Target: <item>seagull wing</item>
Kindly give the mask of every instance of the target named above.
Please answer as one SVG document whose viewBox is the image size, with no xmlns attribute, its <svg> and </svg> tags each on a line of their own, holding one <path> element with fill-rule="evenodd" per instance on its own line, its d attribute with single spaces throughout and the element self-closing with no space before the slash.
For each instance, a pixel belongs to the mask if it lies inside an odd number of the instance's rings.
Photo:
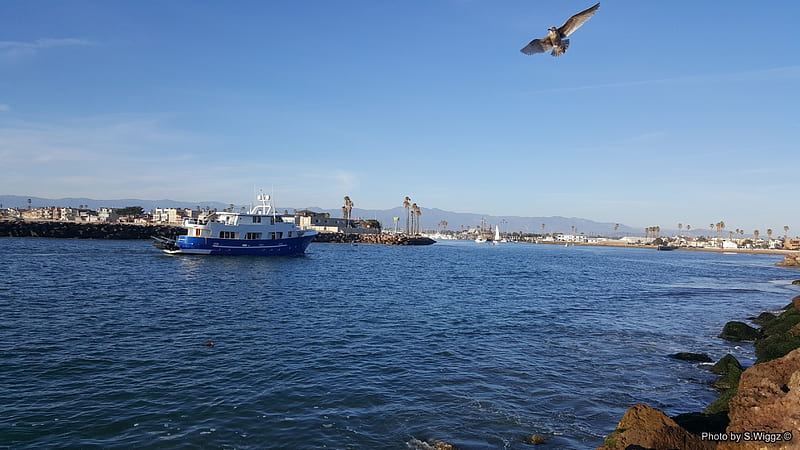
<svg viewBox="0 0 800 450">
<path fill-rule="evenodd" d="M 562 37 L 566 37 L 572 34 L 593 16 L 599 8 L 600 4 L 599 2 L 593 6 L 581 12 L 574 15 L 567 20 L 558 30 Z"/>
<path fill-rule="evenodd" d="M 530 55 L 547 52 L 553 48 L 553 44 L 551 43 L 550 39 L 537 39 L 533 40 L 523 48 L 519 51 L 527 55 Z"/>
</svg>

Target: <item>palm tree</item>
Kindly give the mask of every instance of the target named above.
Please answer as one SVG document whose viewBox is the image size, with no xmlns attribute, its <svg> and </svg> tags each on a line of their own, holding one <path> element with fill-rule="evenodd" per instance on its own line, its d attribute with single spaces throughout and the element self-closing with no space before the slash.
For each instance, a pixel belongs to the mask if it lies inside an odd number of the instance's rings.
<svg viewBox="0 0 800 450">
<path fill-rule="evenodd" d="M 768 237 L 768 238 L 771 242 L 773 231 L 772 229 L 767 229 L 767 232 L 766 230 Z"/>
<path fill-rule="evenodd" d="M 417 225 L 417 214 L 416 214 L 418 207 L 416 203 L 413 203 L 410 208 L 410 234 L 414 235 L 415 233 L 416 235 Z"/>
<path fill-rule="evenodd" d="M 754 239 L 757 241 L 759 237 L 760 232 L 758 231 L 760 230 L 754 230 L 753 235 L 754 233 Z"/>
<path fill-rule="evenodd" d="M 410 213 L 409 209 L 411 206 L 410 200 L 411 201 L 410 197 L 406 196 L 403 202 L 403 206 L 406 210 L 406 233 L 409 234 L 410 232 L 410 223 L 409 225 L 410 217 Z"/>
<path fill-rule="evenodd" d="M 416 204 L 412 205 L 414 210 L 413 213 L 416 217 L 416 230 L 415 234 L 420 234 L 421 229 L 420 228 L 420 216 L 422 215 L 421 210 Z"/>
<path fill-rule="evenodd" d="M 682 223 L 678 223 L 679 233 L 679 234 L 682 233 L 683 225 Z"/>
<path fill-rule="evenodd" d="M 688 234 L 691 228 L 691 225 L 688 224 L 686 225 L 687 233 Z"/>
<path fill-rule="evenodd" d="M 345 218 L 348 222 L 348 224 L 351 219 L 352 211 L 352 209 L 354 205 L 349 196 L 345 196 L 344 199 L 344 203 L 345 203 L 344 207 L 346 210 L 346 214 Z"/>
<path fill-rule="evenodd" d="M 785 226 L 783 227 L 785 234 L 785 236 L 783 237 L 787 238 L 788 236 L 788 234 L 789 226 Z"/>
</svg>

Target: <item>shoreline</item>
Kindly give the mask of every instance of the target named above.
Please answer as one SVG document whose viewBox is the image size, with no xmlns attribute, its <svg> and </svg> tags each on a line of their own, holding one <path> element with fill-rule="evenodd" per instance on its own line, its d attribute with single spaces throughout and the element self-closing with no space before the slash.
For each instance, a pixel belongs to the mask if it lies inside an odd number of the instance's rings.
<svg viewBox="0 0 800 450">
<path fill-rule="evenodd" d="M 796 254 L 800 254 L 800 250 L 770 249 L 724 249 L 712 247 L 681 247 L 670 251 L 699 251 L 706 252 L 729 253 L 758 254 L 791 255 Z M 657 251 L 657 246 L 653 245 L 630 244 L 608 243 L 571 243 L 572 246 L 606 247 L 629 248 L 637 248 L 655 250 Z M 564 245 L 564 243 L 548 242 L 535 242 L 535 244 L 550 245 Z"/>
<path fill-rule="evenodd" d="M 184 228 L 176 225 L 158 224 L 109 223 L 104 222 L 90 223 L 52 221 L 14 221 L 0 220 L 0 237 L 43 237 L 66 238 L 119 239 L 150 239 L 154 231 L 171 236 L 176 236 L 185 232 Z M 405 245 L 428 245 L 438 241 L 422 236 L 416 236 L 385 234 L 321 233 L 314 242 L 327 243 L 355 243 L 397 245 L 394 241 L 403 241 Z M 772 249 L 725 249 L 710 247 L 680 247 L 671 251 L 711 252 L 730 254 L 796 255 L 800 257 L 800 250 Z M 630 248 L 657 250 L 657 245 L 623 244 L 615 242 L 600 242 L 598 243 L 570 243 L 571 246 Z M 552 242 L 517 242 L 523 244 L 564 245 L 564 243 Z M 407 244 L 418 240 L 418 244 Z"/>
<path fill-rule="evenodd" d="M 608 450 L 626 448 L 671 448 L 731 450 L 736 449 L 781 449 L 798 448 L 800 437 L 800 295 L 796 295 L 777 315 L 764 311 L 758 316 L 745 319 L 759 329 L 739 321 L 729 321 L 723 328 L 717 338 L 733 342 L 752 343 L 757 362 L 745 369 L 734 356 L 728 353 L 711 367 L 710 371 L 719 377 L 711 384 L 718 392 L 717 399 L 700 412 L 685 413 L 670 417 L 660 410 L 643 403 L 631 405 L 597 450 Z M 695 362 L 712 360 L 705 354 L 679 353 L 670 356 L 676 360 Z M 742 439 L 749 433 L 750 438 Z"/>
</svg>

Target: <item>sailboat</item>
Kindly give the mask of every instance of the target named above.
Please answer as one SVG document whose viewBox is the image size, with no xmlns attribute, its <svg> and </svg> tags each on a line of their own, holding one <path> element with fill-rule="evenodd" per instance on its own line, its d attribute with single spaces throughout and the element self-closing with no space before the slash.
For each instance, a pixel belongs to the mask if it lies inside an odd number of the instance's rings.
<svg viewBox="0 0 800 450">
<path fill-rule="evenodd" d="M 499 228 L 497 225 L 495 228 L 495 233 L 493 239 L 493 243 L 494 245 L 498 245 L 501 241 L 500 232 L 499 233 Z"/>
</svg>

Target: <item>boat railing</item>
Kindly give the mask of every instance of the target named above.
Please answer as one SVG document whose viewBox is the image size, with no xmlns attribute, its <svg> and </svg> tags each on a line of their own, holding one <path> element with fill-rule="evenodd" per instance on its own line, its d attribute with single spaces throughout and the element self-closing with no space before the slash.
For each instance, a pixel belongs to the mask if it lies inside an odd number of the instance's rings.
<svg viewBox="0 0 800 450">
<path fill-rule="evenodd" d="M 184 218 L 184 226 L 199 225 L 207 225 L 209 222 L 209 220 L 205 219 L 190 218 L 186 218 L 185 220 Z"/>
</svg>

